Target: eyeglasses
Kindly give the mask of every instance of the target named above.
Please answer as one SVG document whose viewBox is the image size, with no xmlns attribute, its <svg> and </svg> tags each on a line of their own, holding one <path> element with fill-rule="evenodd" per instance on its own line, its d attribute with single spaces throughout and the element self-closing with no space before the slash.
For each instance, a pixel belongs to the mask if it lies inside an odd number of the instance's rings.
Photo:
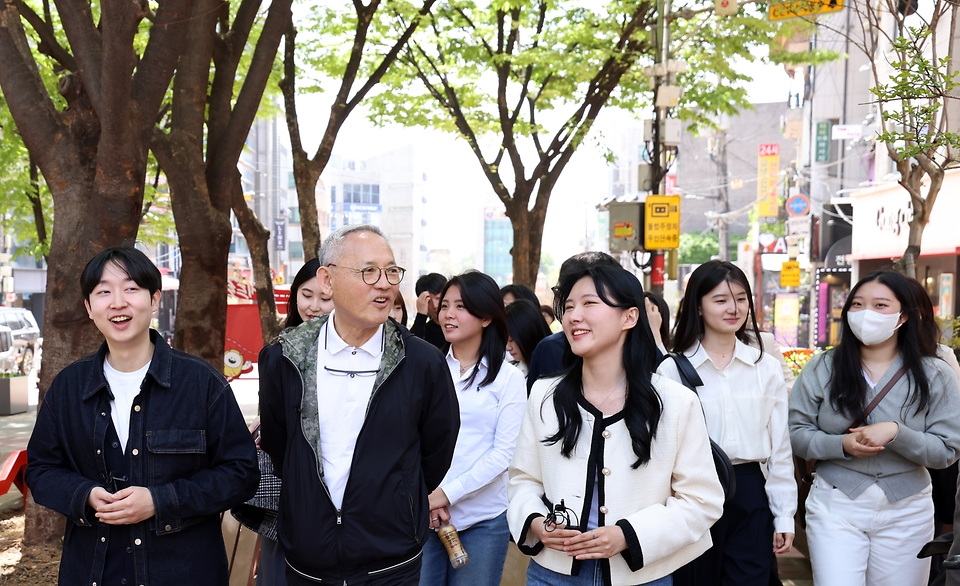
<svg viewBox="0 0 960 586">
<path fill-rule="evenodd" d="M 378 283 L 382 274 L 386 276 L 387 282 L 391 285 L 398 285 L 403 279 L 406 269 L 398 266 L 393 266 L 382 268 L 374 266 L 370 266 L 360 269 L 343 266 L 338 267 L 343 268 L 360 274 L 363 282 L 368 285 L 374 285 Z M 330 262 L 327 267 L 336 267 L 340 266 Z"/>
<path fill-rule="evenodd" d="M 379 369 L 375 370 L 352 371 L 336 369 L 324 366 L 324 370 L 330 374 L 336 376 L 340 376 L 353 378 L 357 376 L 364 377 L 374 376 L 379 373 Z"/>
</svg>

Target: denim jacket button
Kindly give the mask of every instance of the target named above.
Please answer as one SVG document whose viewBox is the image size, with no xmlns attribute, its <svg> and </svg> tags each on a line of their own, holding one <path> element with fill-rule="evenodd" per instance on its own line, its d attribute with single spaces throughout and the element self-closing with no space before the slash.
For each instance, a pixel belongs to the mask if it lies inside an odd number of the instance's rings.
<svg viewBox="0 0 960 586">
<path fill-rule="evenodd" d="M 138 538 L 134 540 L 134 544 L 138 546 L 140 546 L 142 542 L 141 539 Z"/>
<path fill-rule="evenodd" d="M 133 456 L 137 456 L 139 453 L 138 449 L 133 449 L 131 453 L 132 453 Z"/>
<path fill-rule="evenodd" d="M 103 542 L 101 543 L 106 542 L 106 538 L 105 537 L 101 537 L 101 542 Z"/>
<path fill-rule="evenodd" d="M 167 531 L 171 531 L 172 529 L 171 525 L 168 524 L 167 526 L 166 524 L 164 530 Z"/>
<path fill-rule="evenodd" d="M 136 412 L 140 412 L 141 408 L 140 405 L 135 405 L 134 407 L 134 411 Z"/>
</svg>

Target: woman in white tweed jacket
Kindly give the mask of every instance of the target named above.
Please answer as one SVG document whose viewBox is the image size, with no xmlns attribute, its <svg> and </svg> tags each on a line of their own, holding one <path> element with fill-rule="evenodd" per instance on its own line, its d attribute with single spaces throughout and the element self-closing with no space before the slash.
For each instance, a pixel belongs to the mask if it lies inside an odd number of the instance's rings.
<svg viewBox="0 0 960 586">
<path fill-rule="evenodd" d="M 609 584 L 616 585 L 671 584 L 670 573 L 710 548 L 709 528 L 722 514 L 723 493 L 715 471 L 703 416 L 693 392 L 654 373 L 657 352 L 643 309 L 643 291 L 635 276 L 618 267 L 592 267 L 563 278 L 557 296 L 557 312 L 574 356 L 572 368 L 558 378 L 539 380 L 532 389 L 510 471 L 508 519 L 512 535 L 523 552 L 534 557 L 527 574 L 527 585 Z"/>
</svg>

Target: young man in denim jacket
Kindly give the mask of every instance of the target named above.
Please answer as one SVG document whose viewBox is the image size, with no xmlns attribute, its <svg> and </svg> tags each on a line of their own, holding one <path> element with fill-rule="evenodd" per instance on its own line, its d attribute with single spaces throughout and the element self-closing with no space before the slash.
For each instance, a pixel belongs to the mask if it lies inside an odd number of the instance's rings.
<svg viewBox="0 0 960 586">
<path fill-rule="evenodd" d="M 169 348 L 159 334 L 148 326 L 160 300 L 161 274 L 144 254 L 132 248 L 108 248 L 89 261 L 80 278 L 85 307 L 105 340 L 99 351 L 68 366 L 55 378 L 42 403 L 28 448 L 27 483 L 37 503 L 64 514 L 67 518 L 59 576 L 59 585 L 134 585 L 203 584 L 227 586 L 228 572 L 219 513 L 252 497 L 260 477 L 253 442 L 230 387 L 222 375 L 203 360 Z"/>
</svg>

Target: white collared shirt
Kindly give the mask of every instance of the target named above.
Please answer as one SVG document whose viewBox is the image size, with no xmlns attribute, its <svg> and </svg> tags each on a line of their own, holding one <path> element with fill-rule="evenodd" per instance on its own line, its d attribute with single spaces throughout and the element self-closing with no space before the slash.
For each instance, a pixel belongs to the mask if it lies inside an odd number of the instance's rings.
<svg viewBox="0 0 960 586">
<path fill-rule="evenodd" d="M 760 462 L 767 478 L 765 487 L 774 521 L 775 532 L 794 532 L 794 516 L 797 504 L 797 493 L 787 419 L 787 404 L 788 394 L 779 362 L 774 357 L 765 353 L 757 363 L 758 350 L 737 340 L 733 358 L 724 369 L 717 368 L 701 344 L 684 352 L 705 384 L 697 388 L 710 437 L 721 447 L 734 464 Z M 681 382 L 674 360 L 666 359 L 660 365 L 657 372 L 675 381 Z"/>
<path fill-rule="evenodd" d="M 459 530 L 464 530 L 479 522 L 495 518 L 507 509 L 507 469 L 513 455 L 526 405 L 526 393 L 525 376 L 516 368 L 504 360 L 494 381 L 482 387 L 478 386 L 488 373 L 486 360 L 481 361 L 479 371 L 471 383 L 467 385 L 473 366 L 460 376 L 460 365 L 450 349 L 446 358 L 457 392 L 461 424 L 451 466 L 440 485 L 451 504 L 449 508 L 452 524 Z"/>
<path fill-rule="evenodd" d="M 383 352 L 384 332 L 383 324 L 372 337 L 360 347 L 349 346 L 337 333 L 334 323 L 335 309 L 319 333 L 317 372 L 317 390 L 320 433 L 324 478 L 336 509 L 341 509 L 345 489 L 349 475 L 358 435 L 364 422 L 371 395 Z M 351 373 L 331 373 L 328 368 Z"/>
</svg>

